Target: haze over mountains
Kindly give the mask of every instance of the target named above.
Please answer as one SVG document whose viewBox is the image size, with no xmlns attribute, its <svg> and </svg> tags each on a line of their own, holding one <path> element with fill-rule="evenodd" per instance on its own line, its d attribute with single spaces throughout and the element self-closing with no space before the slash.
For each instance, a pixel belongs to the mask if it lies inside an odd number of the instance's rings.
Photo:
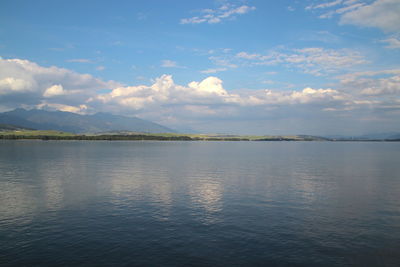
<svg viewBox="0 0 400 267">
<path fill-rule="evenodd" d="M 8 112 L 0 113 L 0 124 L 6 124 L 35 129 L 46 130 L 55 130 L 76 133 L 92 133 L 116 131 L 129 131 L 149 133 L 160 133 L 175 132 L 174 130 L 153 122 L 133 117 L 129 117 L 114 115 L 107 113 L 98 113 L 91 115 L 81 115 L 69 112 L 37 110 L 38 109 L 27 110 L 19 108 Z"/>
</svg>

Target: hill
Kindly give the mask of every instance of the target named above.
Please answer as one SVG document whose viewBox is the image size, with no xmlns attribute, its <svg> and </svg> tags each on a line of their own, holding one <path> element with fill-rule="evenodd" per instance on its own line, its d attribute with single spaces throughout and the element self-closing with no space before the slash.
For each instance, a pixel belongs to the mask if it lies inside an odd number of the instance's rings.
<svg viewBox="0 0 400 267">
<path fill-rule="evenodd" d="M 16 109 L 12 111 L 0 113 L 0 124 L 18 125 L 20 127 L 42 130 L 52 130 L 76 133 L 92 133 L 114 131 L 131 131 L 149 133 L 160 133 L 175 132 L 174 130 L 153 122 L 133 117 L 128 117 L 103 113 L 97 113 L 93 115 L 81 115 L 69 112 L 37 110 L 37 109 L 28 110 L 22 109 Z"/>
<path fill-rule="evenodd" d="M 33 129 L 25 127 L 17 126 L 18 125 L 4 124 L 0 124 L 0 131 L 18 131 L 29 130 L 33 130 Z"/>
</svg>

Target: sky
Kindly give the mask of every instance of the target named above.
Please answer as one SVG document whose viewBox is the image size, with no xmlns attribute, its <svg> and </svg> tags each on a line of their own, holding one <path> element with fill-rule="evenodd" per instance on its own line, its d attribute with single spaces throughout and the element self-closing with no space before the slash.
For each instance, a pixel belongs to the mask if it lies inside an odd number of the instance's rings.
<svg viewBox="0 0 400 267">
<path fill-rule="evenodd" d="M 0 5 L 0 112 L 19 108 L 69 111 L 81 114 L 104 112 L 147 119 L 183 132 L 248 134 L 284 134 L 351 135 L 400 131 L 400 0 L 211 0 L 193 1 L 175 0 L 115 1 L 84 0 L 53 1 L 1 0 Z"/>
</svg>

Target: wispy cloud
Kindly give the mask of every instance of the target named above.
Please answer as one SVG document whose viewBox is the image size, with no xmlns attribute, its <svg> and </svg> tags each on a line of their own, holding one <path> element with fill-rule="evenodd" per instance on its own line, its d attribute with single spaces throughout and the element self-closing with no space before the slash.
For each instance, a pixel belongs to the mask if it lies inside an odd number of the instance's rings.
<svg viewBox="0 0 400 267">
<path fill-rule="evenodd" d="M 267 66 L 280 65 L 301 70 L 302 72 L 318 76 L 341 72 L 348 70 L 357 65 L 366 64 L 369 62 L 359 52 L 349 49 L 327 49 L 320 47 L 306 47 L 308 48 L 296 49 L 277 49 L 273 50 L 268 53 L 254 53 L 243 51 L 237 53 L 230 57 L 224 56 L 222 57 L 214 56 L 210 58 L 215 65 L 226 66 L 236 66 Z"/>
<path fill-rule="evenodd" d="M 161 64 L 161 67 L 172 68 L 179 66 L 177 64 L 177 62 L 170 60 L 163 60 Z"/>
<path fill-rule="evenodd" d="M 180 20 L 180 24 L 198 24 L 203 23 L 214 24 L 222 22 L 224 20 L 235 18 L 238 15 L 242 15 L 250 12 L 256 9 L 254 6 L 246 6 L 248 5 L 237 6 L 230 4 L 225 4 L 216 9 L 204 9 L 200 11 L 200 15 L 188 18 L 184 18 Z"/>
<path fill-rule="evenodd" d="M 76 63 L 93 63 L 93 61 L 89 59 L 79 58 L 77 59 L 72 59 L 66 60 L 67 62 Z"/>
<path fill-rule="evenodd" d="M 232 60 L 229 55 L 226 55 L 222 56 L 213 56 L 209 57 L 209 61 L 210 59 L 215 65 L 220 66 L 227 68 L 237 68 L 238 66 L 238 65 L 232 62 Z"/>
<path fill-rule="evenodd" d="M 298 49 L 291 49 L 278 47 L 265 53 L 241 51 L 236 53 L 220 53 L 209 57 L 209 59 L 214 66 L 200 72 L 203 73 L 215 73 L 241 67 L 279 66 L 292 69 L 298 70 L 304 73 L 316 76 L 326 76 L 332 74 L 344 73 L 347 71 L 354 71 L 353 68 L 359 65 L 369 64 L 370 63 L 360 52 L 350 49 L 328 49 L 320 47 L 309 47 Z"/>
<path fill-rule="evenodd" d="M 339 19 L 339 24 L 343 24 L 354 25 L 362 27 L 369 27 L 381 29 L 384 33 L 391 33 L 395 35 L 390 35 L 385 39 L 381 40 L 382 43 L 388 43 L 384 48 L 395 49 L 400 48 L 400 41 L 397 35 L 400 34 L 400 0 L 376 0 L 372 2 L 364 0 L 339 0 L 335 1 L 319 4 L 311 4 L 304 9 L 319 13 L 319 18 L 324 19 L 328 19 L 338 15 Z"/>
<path fill-rule="evenodd" d="M 186 67 L 179 65 L 176 61 L 168 60 L 162 60 L 161 65 L 161 67 L 166 68 L 186 68 Z"/>
<path fill-rule="evenodd" d="M 61 52 L 64 51 L 71 49 L 74 49 L 75 47 L 75 45 L 73 44 L 67 44 L 62 47 L 55 47 L 49 48 L 49 50 Z"/>
<path fill-rule="evenodd" d="M 372 2 L 363 0 L 338 0 L 320 4 L 314 4 L 308 6 L 304 9 L 322 12 L 319 16 L 321 18 L 331 18 L 336 15 L 340 16 L 339 19 L 340 24 L 349 24 L 364 27 L 373 27 L 378 28 L 386 32 L 400 32 L 400 1 L 396 0 L 376 0 Z"/>
<path fill-rule="evenodd" d="M 374 96 L 390 96 L 390 98 L 400 95 L 400 69 L 390 69 L 388 70 L 357 72 L 339 76 L 337 78 L 340 82 L 340 86 L 348 91 L 356 92 L 363 95 Z"/>
<path fill-rule="evenodd" d="M 292 12 L 296 10 L 294 7 L 290 6 L 289 7 L 288 5 L 287 10 Z"/>
<path fill-rule="evenodd" d="M 201 73 L 208 74 L 220 72 L 228 70 L 227 68 L 212 68 L 208 69 L 200 71 Z"/>
<path fill-rule="evenodd" d="M 394 49 L 400 49 L 400 39 L 394 36 L 392 36 L 388 38 L 380 41 L 383 43 L 385 43 L 388 45 L 386 46 L 385 47 L 385 48 Z"/>
<path fill-rule="evenodd" d="M 333 1 L 319 4 L 315 4 L 307 6 L 306 9 L 306 10 L 315 9 L 320 9 L 336 6 L 342 3 L 344 1 L 342 0 L 337 0 Z"/>
<path fill-rule="evenodd" d="M 343 14 L 340 20 L 341 24 L 350 24 L 367 27 L 376 27 L 388 32 L 400 32 L 400 1 L 396 0 L 377 0 L 371 4 L 359 6 L 359 7 Z"/>
</svg>

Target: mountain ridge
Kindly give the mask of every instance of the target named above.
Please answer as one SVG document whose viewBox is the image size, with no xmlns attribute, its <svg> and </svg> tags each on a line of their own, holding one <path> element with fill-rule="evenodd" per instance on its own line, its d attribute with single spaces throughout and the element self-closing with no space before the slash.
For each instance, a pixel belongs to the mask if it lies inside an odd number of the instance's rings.
<svg viewBox="0 0 400 267">
<path fill-rule="evenodd" d="M 7 124 L 16 125 L 24 127 L 41 130 L 55 130 L 76 133 L 92 133 L 110 131 L 134 131 L 148 133 L 172 133 L 176 131 L 162 125 L 135 117 L 129 117 L 107 113 L 98 113 L 90 115 L 82 115 L 74 113 L 62 111 L 50 111 L 35 109 L 27 110 L 20 108 L 18 108 L 11 111 L 0 113 L 0 124 Z"/>
</svg>

